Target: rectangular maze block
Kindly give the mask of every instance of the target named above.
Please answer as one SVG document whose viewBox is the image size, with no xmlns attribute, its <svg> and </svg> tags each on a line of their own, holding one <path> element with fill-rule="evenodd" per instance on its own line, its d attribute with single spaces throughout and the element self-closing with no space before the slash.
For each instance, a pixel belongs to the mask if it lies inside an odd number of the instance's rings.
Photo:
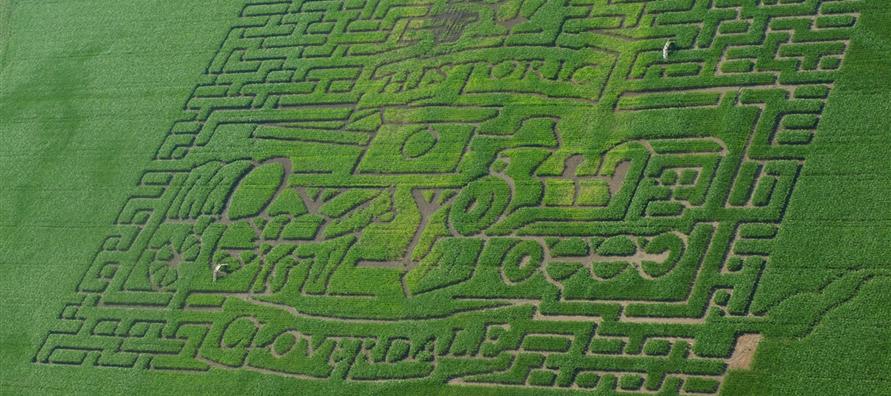
<svg viewBox="0 0 891 396">
<path fill-rule="evenodd" d="M 762 274 L 769 266 L 776 236 L 858 20 L 860 0 L 608 1 L 319 1 L 248 1 L 189 97 L 97 251 L 89 268 L 33 359 L 36 363 L 155 370 L 242 370 L 315 381 L 412 381 L 459 386 L 546 388 L 617 393 L 705 394 L 719 392 L 730 365 L 749 358 L 739 345 L 764 328 L 768 315 L 750 310 Z"/>
</svg>

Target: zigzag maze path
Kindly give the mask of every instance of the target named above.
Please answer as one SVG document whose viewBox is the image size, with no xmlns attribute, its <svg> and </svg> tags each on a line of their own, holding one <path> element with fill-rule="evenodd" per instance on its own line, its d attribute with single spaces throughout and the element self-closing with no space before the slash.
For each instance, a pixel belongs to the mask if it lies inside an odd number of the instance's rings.
<svg viewBox="0 0 891 396">
<path fill-rule="evenodd" d="M 772 329 L 769 308 L 752 304 L 786 208 L 858 18 L 858 0 L 708 0 L 302 1 L 250 0 L 231 29 L 115 221 L 71 298 L 35 355 L 35 363 L 199 372 L 219 368 L 326 381 L 418 381 L 466 386 L 527 387 L 663 394 L 716 393 L 729 369 L 747 369 L 762 333 Z M 810 319 L 774 331 L 801 332 L 835 302 L 807 296 Z M 661 55 L 667 39 L 673 42 L 667 61 Z"/>
</svg>

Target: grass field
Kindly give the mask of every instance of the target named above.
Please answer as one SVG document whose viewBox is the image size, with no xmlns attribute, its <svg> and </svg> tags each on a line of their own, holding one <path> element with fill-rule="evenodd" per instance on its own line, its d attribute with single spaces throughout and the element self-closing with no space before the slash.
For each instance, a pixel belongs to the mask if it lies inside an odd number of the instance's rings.
<svg viewBox="0 0 891 396">
<path fill-rule="evenodd" d="M 891 266 L 885 256 L 891 241 L 891 184 L 886 117 L 891 107 L 891 9 L 883 0 L 320 0 L 143 0 L 0 1 L 0 394 L 535 394 L 891 395 Z"/>
</svg>

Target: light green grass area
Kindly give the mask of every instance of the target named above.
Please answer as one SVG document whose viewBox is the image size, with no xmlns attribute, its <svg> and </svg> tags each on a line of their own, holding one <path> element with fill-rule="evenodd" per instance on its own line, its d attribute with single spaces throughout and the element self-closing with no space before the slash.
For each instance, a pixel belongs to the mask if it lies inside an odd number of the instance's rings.
<svg viewBox="0 0 891 396">
<path fill-rule="evenodd" d="M 880 0 L 503 0 L 497 1 L 385 0 L 65 1 L 0 0 L 0 394 L 563 394 L 891 395 L 891 265 L 884 255 L 891 243 L 891 173 L 887 167 L 891 71 L 891 6 Z"/>
</svg>

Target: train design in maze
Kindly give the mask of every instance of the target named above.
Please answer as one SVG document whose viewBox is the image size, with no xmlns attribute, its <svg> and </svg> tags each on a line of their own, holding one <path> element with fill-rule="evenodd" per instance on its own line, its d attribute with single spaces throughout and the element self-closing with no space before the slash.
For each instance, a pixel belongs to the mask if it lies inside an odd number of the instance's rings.
<svg viewBox="0 0 891 396">
<path fill-rule="evenodd" d="M 247 0 L 238 23 L 232 27 L 101 244 L 81 282 L 33 358 L 36 363 L 162 370 L 232 369 L 323 381 L 418 381 L 462 386 L 527 387 L 601 392 L 679 394 L 717 392 L 730 369 L 744 369 L 769 313 L 752 304 L 770 257 L 774 241 L 856 23 L 859 0 L 319 0 Z M 661 49 L 672 40 L 667 60 Z"/>
</svg>

